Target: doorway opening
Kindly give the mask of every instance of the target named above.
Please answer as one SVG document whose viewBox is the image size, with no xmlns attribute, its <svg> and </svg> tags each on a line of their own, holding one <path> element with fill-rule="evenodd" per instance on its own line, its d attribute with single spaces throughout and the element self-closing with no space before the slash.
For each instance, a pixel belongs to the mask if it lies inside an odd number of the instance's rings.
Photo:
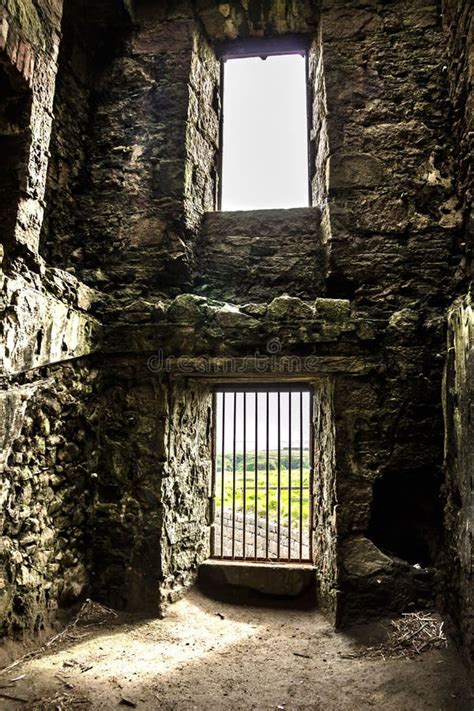
<svg viewBox="0 0 474 711">
<path fill-rule="evenodd" d="M 277 385 L 224 386 L 216 389 L 214 396 L 214 448 L 211 495 L 213 515 L 211 530 L 211 557 L 221 559 L 282 562 L 312 562 L 313 457 L 312 436 L 312 393 L 309 385 Z"/>
</svg>

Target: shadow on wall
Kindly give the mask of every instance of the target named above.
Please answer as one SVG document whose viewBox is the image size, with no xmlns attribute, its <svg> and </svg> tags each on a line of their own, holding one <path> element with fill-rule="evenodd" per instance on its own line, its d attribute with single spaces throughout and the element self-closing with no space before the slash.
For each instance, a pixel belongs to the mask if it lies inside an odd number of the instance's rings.
<svg viewBox="0 0 474 711">
<path fill-rule="evenodd" d="M 354 283 L 344 275 L 339 273 L 330 273 L 326 280 L 326 294 L 328 298 L 347 299 L 351 301 L 354 300 L 356 288 Z"/>
<path fill-rule="evenodd" d="M 19 74 L 2 61 L 2 56 L 0 52 L 0 152 L 2 167 L 0 178 L 0 222 L 4 239 L 7 244 L 12 241 L 16 222 L 17 208 L 21 192 L 25 190 L 26 173 L 24 171 L 27 159 L 27 152 L 30 134 L 29 127 L 29 118 L 31 110 L 31 93 Z"/>
<path fill-rule="evenodd" d="M 375 482 L 368 537 L 383 551 L 403 559 L 411 564 L 430 565 L 436 561 L 441 543 L 439 531 L 442 530 L 442 509 L 440 499 L 440 481 L 430 468 L 406 472 L 393 471 L 386 473 Z"/>
</svg>

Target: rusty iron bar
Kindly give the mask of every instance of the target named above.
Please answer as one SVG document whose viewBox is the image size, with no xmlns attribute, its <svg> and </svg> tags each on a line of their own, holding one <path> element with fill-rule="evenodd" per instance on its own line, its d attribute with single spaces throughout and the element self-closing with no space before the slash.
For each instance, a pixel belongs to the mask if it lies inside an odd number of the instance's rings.
<svg viewBox="0 0 474 711">
<path fill-rule="evenodd" d="M 222 392 L 222 428 L 221 469 L 221 538 L 221 557 L 224 557 L 224 503 L 225 481 L 225 406 L 226 394 Z"/>
<path fill-rule="evenodd" d="M 269 391 L 266 394 L 266 539 L 265 556 L 268 561 L 269 554 Z"/>
<path fill-rule="evenodd" d="M 243 394 L 243 540 L 242 545 L 243 549 L 242 553 L 244 560 L 246 557 L 246 500 L 247 496 L 246 479 L 246 426 L 247 422 L 246 403 L 247 394 L 245 391 Z"/>
<path fill-rule="evenodd" d="M 217 471 L 217 462 L 216 429 L 216 419 L 218 410 L 217 405 L 217 394 L 214 392 L 212 396 L 212 426 L 211 449 L 211 456 L 212 466 L 210 490 L 210 521 L 211 525 L 210 530 L 211 535 L 210 540 L 210 549 L 211 557 L 215 557 L 216 551 L 215 509 L 217 482 L 216 483 Z"/>
<path fill-rule="evenodd" d="M 234 391 L 233 406 L 233 457 L 232 459 L 233 465 L 232 482 L 233 480 L 232 493 L 232 558 L 235 558 L 235 522 L 236 504 L 235 500 L 236 494 L 236 431 L 236 420 L 237 410 L 236 406 L 237 400 L 237 393 Z"/>
<path fill-rule="evenodd" d="M 292 452 L 292 400 L 291 398 L 292 394 L 290 390 L 288 396 L 289 400 L 288 417 L 288 448 L 289 452 L 288 459 L 288 559 L 291 560 L 291 504 L 292 482 L 292 464 L 291 460 Z"/>
<path fill-rule="evenodd" d="M 281 525 L 281 410 L 280 391 L 277 394 L 277 469 L 277 559 L 280 559 L 280 547 Z"/>
<path fill-rule="evenodd" d="M 256 560 L 258 556 L 257 543 L 258 508 L 258 393 L 255 391 L 255 450 L 254 473 L 254 487 L 255 491 L 254 508 L 254 554 Z"/>
<path fill-rule="evenodd" d="M 301 390 L 300 395 L 300 511 L 299 534 L 299 556 L 300 562 L 303 558 L 302 554 L 303 550 L 303 393 Z"/>
</svg>

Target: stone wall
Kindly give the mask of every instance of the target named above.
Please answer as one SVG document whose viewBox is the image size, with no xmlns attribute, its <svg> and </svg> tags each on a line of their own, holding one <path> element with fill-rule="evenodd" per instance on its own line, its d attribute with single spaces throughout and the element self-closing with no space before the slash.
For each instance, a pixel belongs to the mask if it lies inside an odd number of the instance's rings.
<svg viewBox="0 0 474 711">
<path fill-rule="evenodd" d="M 427 567 L 440 561 L 442 454 L 443 428 L 440 394 L 445 312 L 453 292 L 454 263 L 452 250 L 460 219 L 455 200 L 453 139 L 450 134 L 448 85 L 443 50 L 444 36 L 438 3 L 363 3 L 328 1 L 322 3 L 320 71 L 324 78 L 324 138 L 317 164 L 326 181 L 322 221 L 329 249 L 327 296 L 347 297 L 365 314 L 389 321 L 377 349 L 385 366 L 385 373 L 356 384 L 342 378 L 336 385 L 336 411 L 345 406 L 346 420 L 336 437 L 337 494 L 339 522 L 341 601 L 352 616 L 360 603 L 365 608 L 396 605 L 400 580 L 406 596 L 417 596 L 409 580 L 416 564 Z M 371 568 L 365 564 L 378 549 L 387 557 L 390 571 L 384 582 L 384 563 L 380 557 Z M 411 531 L 411 547 L 395 531 Z M 396 561 L 405 560 L 405 574 Z"/>
<path fill-rule="evenodd" d="M 1 61 L 0 66 L 0 77 L 1 107 L 0 122 L 0 143 L 3 160 L 3 170 L 0 185 L 0 215 L 4 232 L 4 242 L 13 240 L 16 222 L 17 210 L 20 190 L 24 184 L 24 176 L 21 171 L 26 158 L 29 140 L 28 120 L 31 109 L 31 94 L 27 83 L 7 61 Z"/>
<path fill-rule="evenodd" d="M 472 542 L 473 532 L 473 481 L 472 470 L 474 458 L 474 428 L 472 416 L 474 381 L 474 316 L 470 297 L 463 297 L 453 304 L 448 315 L 448 353 L 444 382 L 445 434 L 445 466 L 446 476 L 444 494 L 446 498 L 445 516 L 446 536 L 446 582 L 448 607 L 461 631 L 468 656 L 472 657 L 474 650 L 473 554 Z"/>
<path fill-rule="evenodd" d="M 87 177 L 80 206 L 90 218 L 78 226 L 82 251 L 78 271 L 87 283 L 97 285 L 114 299 L 130 300 L 142 296 L 150 297 L 173 291 L 185 290 L 191 284 L 193 227 L 200 200 L 209 201 L 209 190 L 204 184 L 198 196 L 192 176 L 195 172 L 189 135 L 213 130 L 209 123 L 198 129 L 196 122 L 199 118 L 192 110 L 188 82 L 192 72 L 194 85 L 202 73 L 201 64 L 207 62 L 197 26 L 189 10 L 171 12 L 169 19 L 162 4 L 142 2 L 136 6 L 136 29 L 132 36 L 126 34 L 124 43 L 110 55 L 94 85 L 90 131 L 88 144 Z"/>
<path fill-rule="evenodd" d="M 473 75 L 474 31 L 474 15 L 471 3 L 466 0 L 443 0 L 443 21 L 447 42 L 447 68 L 452 115 L 452 128 L 456 143 L 456 172 L 455 177 L 457 193 L 457 207 L 462 219 L 456 239 L 456 254 L 459 258 L 459 265 L 456 277 L 459 293 L 463 292 L 472 280 L 472 256 L 474 236 L 472 210 L 472 141 L 474 116 L 473 105 L 474 101 L 472 87 Z"/>
<path fill-rule="evenodd" d="M 58 58 L 58 70 L 53 108 L 54 116 L 54 128 L 51 141 L 45 201 L 47 205 L 41 233 L 40 250 L 48 264 L 65 269 L 80 276 L 87 254 L 88 225 L 84 221 L 84 211 L 88 209 L 86 195 L 93 179 L 92 169 L 89 165 L 91 131 L 96 103 L 96 89 L 109 65 L 129 35 L 130 17 L 126 8 L 121 2 L 80 0 L 65 3 L 61 28 L 61 39 Z M 99 278 L 94 285 L 101 286 Z"/>
<path fill-rule="evenodd" d="M 151 378 L 145 362 L 131 358 L 128 362 L 120 359 L 111 362 L 101 369 L 101 399 L 99 405 L 100 450 L 92 516 L 93 564 L 94 573 L 93 590 L 96 597 L 116 607 L 157 611 L 160 574 L 160 535 L 163 518 L 160 484 L 166 457 L 165 440 L 168 400 L 165 384 Z"/>
<path fill-rule="evenodd" d="M 197 24 L 193 37 L 193 47 L 189 77 L 188 113 L 186 125 L 186 154 L 184 188 L 184 204 L 185 224 L 194 236 L 199 232 L 204 214 L 217 209 L 219 188 L 218 153 L 220 138 L 219 131 L 220 107 L 220 65 L 206 37 Z"/>
<path fill-rule="evenodd" d="M 9 0 L 0 7 L 0 63 L 2 102 L 2 182 L 0 186 L 0 210 L 2 217 L 0 288 L 2 316 L 0 356 L 0 458 L 1 478 L 0 501 L 0 603 L 2 636 L 20 637 L 25 633 L 40 633 L 54 621 L 57 608 L 78 602 L 88 589 L 90 569 L 90 541 L 88 537 L 91 500 L 89 490 L 97 452 L 93 405 L 96 395 L 96 371 L 84 360 L 76 360 L 93 352 L 99 340 L 99 323 L 89 314 L 95 293 L 61 270 L 49 268 L 37 252 L 45 208 L 44 198 L 53 118 L 52 110 L 57 69 L 62 7 L 60 0 L 40 4 L 31 0 Z"/>
<path fill-rule="evenodd" d="M 441 587 L 437 567 L 440 561 L 441 508 L 439 498 L 442 433 L 436 435 L 433 415 L 418 419 L 408 413 L 404 422 L 404 410 L 399 414 L 398 429 L 391 420 L 386 398 L 397 399 L 397 389 L 393 385 L 386 391 L 381 384 L 391 376 L 387 366 L 378 376 L 354 379 L 343 375 L 335 380 L 334 406 L 335 414 L 335 482 L 337 502 L 337 558 L 339 566 L 339 615 L 344 620 L 381 610 L 404 611 L 408 605 L 424 606 Z M 410 425 L 420 439 L 411 438 Z"/>
<path fill-rule="evenodd" d="M 5 309 L 2 382 L 5 407 L 6 499 L 6 607 L 8 632 L 43 625 L 48 611 L 86 588 L 111 605 L 159 611 L 191 583 L 208 547 L 207 515 L 212 384 L 225 378 L 295 377 L 322 383 L 314 413 L 319 472 L 314 539 L 322 602 L 337 620 L 421 602 L 437 587 L 443 558 L 441 373 L 445 352 L 445 315 L 466 278 L 469 189 L 467 85 L 459 80 L 467 63 L 468 3 L 445 0 L 444 21 L 437 2 L 335 0 L 255 2 L 72 2 L 65 4 L 60 41 L 62 3 L 9 0 L 0 9 L 1 95 L 6 97 L 7 114 L 0 117 L 1 136 L 11 132 L 10 181 L 0 187 L 0 210 L 6 215 L 1 290 Z M 220 42 L 292 33 L 309 35 L 312 208 L 280 214 L 213 215 L 218 189 L 219 71 L 213 48 Z M 466 605 L 465 564 L 452 574 L 459 584 L 452 592 L 453 609 Z M 20 506 L 34 507 L 40 490 L 53 504 L 27 515 L 24 542 Z M 448 550 L 461 550 L 455 517 L 448 515 Z M 81 502 L 68 521 L 53 509 L 60 500 L 67 511 L 72 496 Z M 85 480 L 60 484 L 67 472 L 86 467 Z M 28 549 L 32 530 L 42 539 L 38 549 Z M 448 493 L 452 511 L 457 506 L 454 485 Z M 58 394 L 58 411 L 50 403 L 52 386 Z M 24 503 L 17 481 L 28 480 Z M 55 411 L 54 429 L 44 424 Z M 33 573 L 38 550 L 40 573 Z"/>
<path fill-rule="evenodd" d="M 199 293 L 237 303 L 252 301 L 266 301 L 291 289 L 291 295 L 306 299 L 324 295 L 327 266 L 326 245 L 323 244 L 319 221 L 320 214 L 316 208 L 299 208 L 290 210 L 267 210 L 246 212 L 208 213 L 205 218 L 200 239 L 196 247 L 196 288 Z"/>
<path fill-rule="evenodd" d="M 55 111 L 59 120 L 49 181 L 51 198 L 66 186 L 59 214 L 53 213 L 44 237 L 47 251 L 56 264 L 64 263 L 89 285 L 99 288 L 115 300 L 131 301 L 136 298 L 169 295 L 191 290 L 195 276 L 200 281 L 200 265 L 195 266 L 194 246 L 204 214 L 215 209 L 217 202 L 220 101 L 219 66 L 211 43 L 240 35 L 261 36 L 261 25 L 266 33 L 313 32 L 316 20 L 310 3 L 289 3 L 283 8 L 246 8 L 242 6 L 221 7 L 214 3 L 154 3 L 142 1 L 134 3 L 134 28 L 117 22 L 110 28 L 116 39 L 97 56 L 75 30 L 64 35 L 64 74 L 60 70 Z M 88 16 L 70 9 L 68 23 L 80 28 Z M 78 119 L 74 125 L 68 125 L 72 104 L 78 104 Z M 90 71 L 91 57 L 101 70 Z"/>
<path fill-rule="evenodd" d="M 160 589 L 160 602 L 162 607 L 177 598 L 196 580 L 198 567 L 210 554 L 209 512 L 210 478 L 212 455 L 212 428 L 213 424 L 212 401 L 212 391 L 208 384 L 177 376 L 171 378 L 169 386 L 169 410 L 167 440 L 167 457 L 161 485 L 161 496 L 164 518 L 162 536 L 162 581 Z"/>
<path fill-rule="evenodd" d="M 270 36 L 294 33 L 310 33 L 314 31 L 318 22 L 317 4 L 311 0 L 282 0 L 278 2 L 263 2 L 259 0 L 255 2 L 248 2 L 240 0 L 230 3 L 219 3 L 212 0 L 200 0 L 196 3 L 198 15 L 208 36 L 217 41 L 230 40 L 240 38 Z"/>
<path fill-rule="evenodd" d="M 2 635 L 16 636 L 25 631 L 39 632 L 48 627 L 58 606 L 68 606 L 82 599 L 88 588 L 90 571 L 90 531 L 91 509 L 90 484 L 97 465 L 97 447 L 92 406 L 97 384 L 97 372 L 78 360 L 75 364 L 56 366 L 27 374 L 22 378 L 7 378 L 2 383 L 0 394 L 2 429 L 0 515 L 1 528 L 0 603 Z"/>
<path fill-rule="evenodd" d="M 211 409 L 210 388 L 149 369 L 147 359 L 137 357 L 115 359 L 101 369 L 100 432 L 100 449 L 91 520 L 92 524 L 93 575 L 92 590 L 97 597 L 117 607 L 162 613 L 166 605 L 194 581 L 199 563 L 208 556 L 209 544 L 207 508 L 208 504 L 211 445 Z"/>
<path fill-rule="evenodd" d="M 405 306 L 415 309 L 422 318 L 423 308 L 448 300 L 453 270 L 449 269 L 453 236 L 460 218 L 453 201 L 455 190 L 453 179 L 454 158 L 450 130 L 445 58 L 440 51 L 444 40 L 438 2 L 375 4 L 362 8 L 358 2 L 336 2 L 324 2 L 321 20 L 327 107 L 327 129 L 330 152 L 327 169 L 331 240 L 330 276 L 336 292 L 340 281 L 350 284 L 356 303 L 374 314 L 390 314 Z"/>
<path fill-rule="evenodd" d="M 456 142 L 455 182 L 457 197 L 457 206 L 461 219 L 455 241 L 455 254 L 458 264 L 455 279 L 456 293 L 461 294 L 448 311 L 447 355 L 443 388 L 443 397 L 445 421 L 445 471 L 444 494 L 446 502 L 445 513 L 445 582 L 447 590 L 447 606 L 459 627 L 468 657 L 472 660 L 474 648 L 473 637 L 472 560 L 472 380 L 473 327 L 472 322 L 472 259 L 473 239 L 472 216 L 472 171 L 473 99 L 472 84 L 474 40 L 474 14 L 470 2 L 445 0 L 443 4 L 443 20 L 447 42 L 447 69 L 451 102 L 453 134 Z"/>
</svg>

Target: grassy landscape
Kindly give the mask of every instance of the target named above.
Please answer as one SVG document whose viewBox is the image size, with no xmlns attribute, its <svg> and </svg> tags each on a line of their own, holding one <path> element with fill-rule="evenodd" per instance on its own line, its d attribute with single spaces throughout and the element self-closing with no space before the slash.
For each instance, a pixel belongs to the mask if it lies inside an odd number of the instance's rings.
<svg viewBox="0 0 474 711">
<path fill-rule="evenodd" d="M 255 472 L 255 454 L 247 453 L 245 471 L 245 501 L 247 513 L 253 513 L 257 504 L 257 513 L 265 517 L 267 502 L 267 460 L 265 450 L 257 453 L 257 472 Z M 299 451 L 292 452 L 291 461 L 291 521 L 298 522 L 300 517 L 300 486 L 302 473 L 303 494 L 302 499 L 302 518 L 304 525 L 309 521 L 309 494 L 310 471 L 308 450 L 303 450 L 302 467 L 301 473 Z M 278 450 L 270 450 L 268 456 L 268 508 L 270 521 L 277 521 L 278 513 Z M 288 521 L 289 503 L 289 450 L 280 450 L 280 519 L 283 524 Z M 244 485 L 243 452 L 236 452 L 235 463 L 235 507 L 237 512 L 244 510 Z M 224 453 L 224 509 L 232 509 L 233 501 L 233 453 Z M 222 457 L 218 455 L 216 471 L 216 505 L 219 510 L 222 503 Z M 257 491 L 254 490 L 257 483 Z"/>
</svg>

